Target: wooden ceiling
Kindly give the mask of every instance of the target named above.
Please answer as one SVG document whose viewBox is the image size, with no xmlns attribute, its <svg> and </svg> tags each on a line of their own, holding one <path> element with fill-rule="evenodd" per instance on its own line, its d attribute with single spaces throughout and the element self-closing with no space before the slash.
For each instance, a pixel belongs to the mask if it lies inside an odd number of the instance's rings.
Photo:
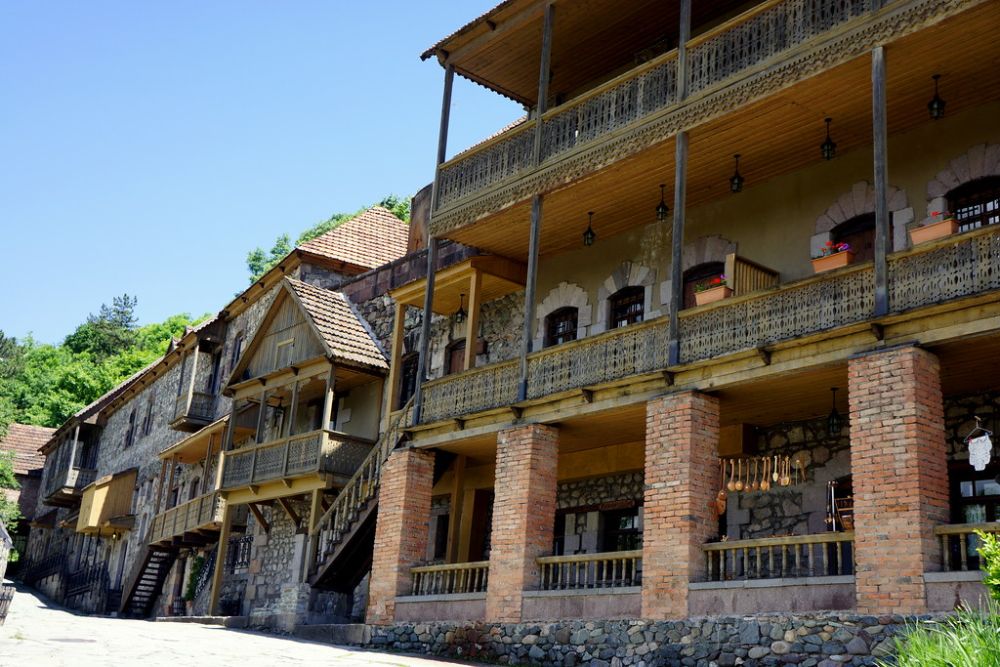
<svg viewBox="0 0 1000 667">
<path fill-rule="evenodd" d="M 740 170 L 745 179 L 745 189 L 821 161 L 818 148 L 825 135 L 824 117 L 833 117 L 832 132 L 839 156 L 851 150 L 869 150 L 872 142 L 871 115 L 871 60 L 866 55 L 691 130 L 688 169 L 688 208 L 730 195 L 727 182 L 733 171 L 733 153 L 742 154 Z M 932 94 L 931 74 L 940 73 L 948 115 L 1000 98 L 1000 15 L 994 3 L 988 3 L 886 46 L 889 133 L 896 134 L 930 122 L 926 106 Z M 552 192 L 545 196 L 540 253 L 545 256 L 581 247 L 581 236 L 587 224 L 587 211 L 595 211 L 594 226 L 599 240 L 654 221 L 660 183 L 667 183 L 668 203 L 672 206 L 674 142 L 670 139 Z M 526 200 L 446 235 L 456 241 L 523 261 L 527 255 L 530 213 L 529 204 Z"/>
<path fill-rule="evenodd" d="M 659 0 L 631 0 L 624 2 L 613 0 L 564 0 L 554 2 L 554 15 L 549 100 L 565 99 L 634 66 L 646 50 L 658 46 L 655 55 L 677 46 L 679 3 Z M 437 50 L 440 58 L 445 52 L 461 75 L 530 107 L 536 106 L 543 17 L 543 2 L 536 0 L 506 3 L 442 41 L 425 55 Z M 693 2 L 692 24 L 695 35 L 758 3 L 742 0 L 716 0 Z"/>
</svg>

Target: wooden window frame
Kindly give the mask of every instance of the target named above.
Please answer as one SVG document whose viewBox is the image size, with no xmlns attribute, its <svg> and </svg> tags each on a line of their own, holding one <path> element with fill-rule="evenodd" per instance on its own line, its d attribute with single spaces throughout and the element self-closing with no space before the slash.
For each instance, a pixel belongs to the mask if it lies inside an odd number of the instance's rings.
<svg viewBox="0 0 1000 667">
<path fill-rule="evenodd" d="M 980 228 L 987 225 L 1000 223 L 1000 176 L 988 176 L 966 182 L 950 191 L 946 197 L 949 209 L 959 224 L 959 231 L 964 232 Z"/>
<path fill-rule="evenodd" d="M 645 287 L 640 285 L 625 286 L 608 297 L 608 329 L 620 328 L 643 322 L 645 317 Z M 629 312 L 629 309 L 638 306 L 638 312 Z"/>
<path fill-rule="evenodd" d="M 577 339 L 579 316 L 579 309 L 574 306 L 564 306 L 553 311 L 544 318 L 544 327 L 545 331 L 543 347 L 549 347 L 573 341 Z M 560 331 L 560 324 L 571 323 L 568 329 Z"/>
</svg>

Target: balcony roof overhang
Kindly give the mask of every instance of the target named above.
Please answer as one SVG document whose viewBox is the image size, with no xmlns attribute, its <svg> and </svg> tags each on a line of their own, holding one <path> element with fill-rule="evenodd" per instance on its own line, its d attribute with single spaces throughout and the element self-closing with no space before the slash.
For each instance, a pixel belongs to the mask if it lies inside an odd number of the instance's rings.
<svg viewBox="0 0 1000 667">
<path fill-rule="evenodd" d="M 438 271 L 435 275 L 433 307 L 434 312 L 441 315 L 450 315 L 457 311 L 462 303 L 464 294 L 464 307 L 469 308 L 470 284 L 477 272 L 481 277 L 481 303 L 485 303 L 524 289 L 526 278 L 526 267 L 521 263 L 499 256 L 482 255 L 471 258 Z M 417 307 L 422 307 L 427 283 L 426 277 L 390 291 L 390 296 L 399 304 Z"/>
<path fill-rule="evenodd" d="M 205 456 L 212 438 L 221 438 L 224 433 L 229 421 L 229 414 L 221 418 L 174 444 L 159 452 L 158 457 L 162 460 L 173 458 L 179 463 L 192 464 L 201 461 Z"/>
</svg>

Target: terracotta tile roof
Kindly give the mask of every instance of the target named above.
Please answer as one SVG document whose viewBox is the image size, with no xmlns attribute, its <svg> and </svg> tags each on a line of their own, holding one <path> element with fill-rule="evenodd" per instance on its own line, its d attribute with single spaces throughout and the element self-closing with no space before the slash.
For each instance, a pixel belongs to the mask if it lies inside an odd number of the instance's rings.
<svg viewBox="0 0 1000 667">
<path fill-rule="evenodd" d="M 357 312 L 349 300 L 341 293 L 319 288 L 293 278 L 286 278 L 288 286 L 300 302 L 313 322 L 333 356 L 360 365 L 383 370 L 388 370 L 387 357 L 377 342 L 374 334 L 366 322 Z"/>
<path fill-rule="evenodd" d="M 28 474 L 44 467 L 45 457 L 39 452 L 40 448 L 46 444 L 56 429 L 51 428 L 13 423 L 8 426 L 6 437 L 0 441 L 0 451 L 10 451 L 14 453 L 13 465 L 15 474 Z"/>
<path fill-rule="evenodd" d="M 406 255 L 409 230 L 409 226 L 383 207 L 375 206 L 352 219 L 345 222 L 328 232 L 299 246 L 297 250 L 310 254 L 325 257 L 367 270 L 372 269 Z"/>
</svg>

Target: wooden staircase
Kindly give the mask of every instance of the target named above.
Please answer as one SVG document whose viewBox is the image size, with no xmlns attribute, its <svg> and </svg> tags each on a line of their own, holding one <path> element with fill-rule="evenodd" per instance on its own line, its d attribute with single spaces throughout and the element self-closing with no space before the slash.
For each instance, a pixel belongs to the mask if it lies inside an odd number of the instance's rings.
<svg viewBox="0 0 1000 667">
<path fill-rule="evenodd" d="M 147 618 L 152 612 L 152 608 L 161 592 L 163 584 L 178 555 L 177 549 L 169 548 L 146 546 L 143 553 L 136 559 L 122 594 L 119 610 L 120 615 L 133 618 Z"/>
<path fill-rule="evenodd" d="M 314 553 L 310 582 L 314 587 L 344 593 L 352 592 L 371 567 L 380 476 L 383 465 L 404 435 L 403 431 L 411 413 L 412 399 L 396 415 L 363 462 L 316 524 L 312 537 Z"/>
</svg>

